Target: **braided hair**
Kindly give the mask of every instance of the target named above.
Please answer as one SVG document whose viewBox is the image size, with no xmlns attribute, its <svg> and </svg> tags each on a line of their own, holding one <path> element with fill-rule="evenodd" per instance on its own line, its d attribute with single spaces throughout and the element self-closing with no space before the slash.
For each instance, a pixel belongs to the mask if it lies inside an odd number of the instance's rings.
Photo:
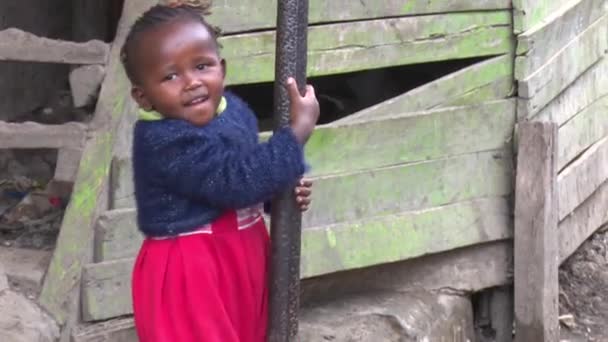
<svg viewBox="0 0 608 342">
<path fill-rule="evenodd" d="M 177 20 L 190 20 L 201 23 L 209 32 L 218 46 L 220 46 L 217 41 L 221 32 L 219 28 L 212 25 L 207 22 L 203 16 L 210 15 L 211 0 L 184 0 L 180 1 L 173 1 L 168 4 L 159 4 L 152 7 L 141 15 L 135 22 L 131 28 L 121 49 L 120 58 L 129 80 L 133 83 L 137 81 L 134 64 L 131 56 L 138 40 L 142 33 L 159 26 Z"/>
</svg>

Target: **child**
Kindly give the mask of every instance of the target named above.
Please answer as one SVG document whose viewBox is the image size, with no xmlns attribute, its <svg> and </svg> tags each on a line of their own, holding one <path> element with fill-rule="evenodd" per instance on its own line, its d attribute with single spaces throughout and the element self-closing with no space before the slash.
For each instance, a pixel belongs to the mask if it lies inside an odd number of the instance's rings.
<svg viewBox="0 0 608 342">
<path fill-rule="evenodd" d="M 313 130 L 319 114 L 319 107 L 312 87 L 308 85 L 305 96 L 301 97 L 292 78 L 288 80 L 291 118 L 290 125 L 277 131 L 267 143 L 258 143 L 256 118 L 250 109 L 237 96 L 224 91 L 226 63 L 219 55 L 217 32 L 201 17 L 202 5 L 156 5 L 136 21 L 127 38 L 121 56 L 127 74 L 132 84 L 132 96 L 143 111 L 134 129 L 133 146 L 133 166 L 139 228 L 146 237 L 134 266 L 132 288 L 135 322 L 140 342 L 264 342 L 266 334 L 269 238 L 259 207 L 279 192 L 295 185 L 306 170 L 302 147 Z M 303 182 L 296 189 L 301 209 L 305 210 L 309 204 L 310 182 Z"/>
</svg>

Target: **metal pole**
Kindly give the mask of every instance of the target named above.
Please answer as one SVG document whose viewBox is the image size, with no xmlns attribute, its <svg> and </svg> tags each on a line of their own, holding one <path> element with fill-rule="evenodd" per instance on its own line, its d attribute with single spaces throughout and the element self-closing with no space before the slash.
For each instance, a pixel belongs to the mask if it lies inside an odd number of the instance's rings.
<svg viewBox="0 0 608 342">
<path fill-rule="evenodd" d="M 269 319 L 268 342 L 296 342 L 298 327 L 300 272 L 301 214 L 296 204 L 293 189 L 289 189 L 272 200 L 271 226 L 272 252 L 269 309 Z M 288 124 L 290 115 L 289 110 L 289 98 L 284 84 L 288 77 L 294 77 L 297 82 L 300 92 L 304 92 L 306 81 L 307 43 L 308 9 L 308 0 L 278 0 L 275 76 L 274 99 L 274 118 L 275 130 Z"/>
</svg>

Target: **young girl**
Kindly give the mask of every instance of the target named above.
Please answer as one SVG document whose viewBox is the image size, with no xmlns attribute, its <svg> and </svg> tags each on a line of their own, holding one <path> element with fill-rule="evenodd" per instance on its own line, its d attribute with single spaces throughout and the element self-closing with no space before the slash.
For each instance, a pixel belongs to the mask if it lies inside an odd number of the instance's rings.
<svg viewBox="0 0 608 342">
<path fill-rule="evenodd" d="M 271 199 L 278 192 L 294 186 L 305 172 L 303 145 L 313 130 L 319 114 L 319 107 L 312 87 L 308 86 L 305 96 L 301 97 L 292 78 L 287 82 L 291 103 L 291 124 L 277 131 L 267 143 L 258 143 L 256 118 L 250 109 L 236 96 L 223 90 L 227 63 L 220 57 L 216 32 L 200 15 L 206 8 L 183 4 L 153 7 L 135 22 L 126 40 L 121 57 L 132 86 L 132 95 L 142 110 L 134 129 L 133 146 L 133 166 L 139 228 L 146 236 L 134 266 L 132 288 L 135 322 L 140 342 L 264 342 L 266 334 L 269 238 L 260 210 L 260 204 Z M 310 182 L 303 182 L 296 189 L 301 208 L 305 210 L 309 204 Z"/>
</svg>

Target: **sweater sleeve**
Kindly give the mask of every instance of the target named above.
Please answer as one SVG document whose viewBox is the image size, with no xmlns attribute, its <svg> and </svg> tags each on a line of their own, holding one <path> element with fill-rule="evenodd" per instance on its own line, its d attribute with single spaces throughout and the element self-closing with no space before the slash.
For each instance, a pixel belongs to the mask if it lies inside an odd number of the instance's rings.
<svg viewBox="0 0 608 342">
<path fill-rule="evenodd" d="M 302 147 L 297 141 L 290 128 L 285 128 L 276 132 L 267 142 L 257 144 L 250 149 L 243 150 L 219 139 L 214 139 L 196 134 L 181 134 L 157 148 L 155 152 L 158 167 L 170 190 L 192 198 L 196 198 L 216 207 L 237 209 L 253 205 L 268 200 L 277 192 L 293 185 L 305 171 L 305 164 Z"/>
</svg>

